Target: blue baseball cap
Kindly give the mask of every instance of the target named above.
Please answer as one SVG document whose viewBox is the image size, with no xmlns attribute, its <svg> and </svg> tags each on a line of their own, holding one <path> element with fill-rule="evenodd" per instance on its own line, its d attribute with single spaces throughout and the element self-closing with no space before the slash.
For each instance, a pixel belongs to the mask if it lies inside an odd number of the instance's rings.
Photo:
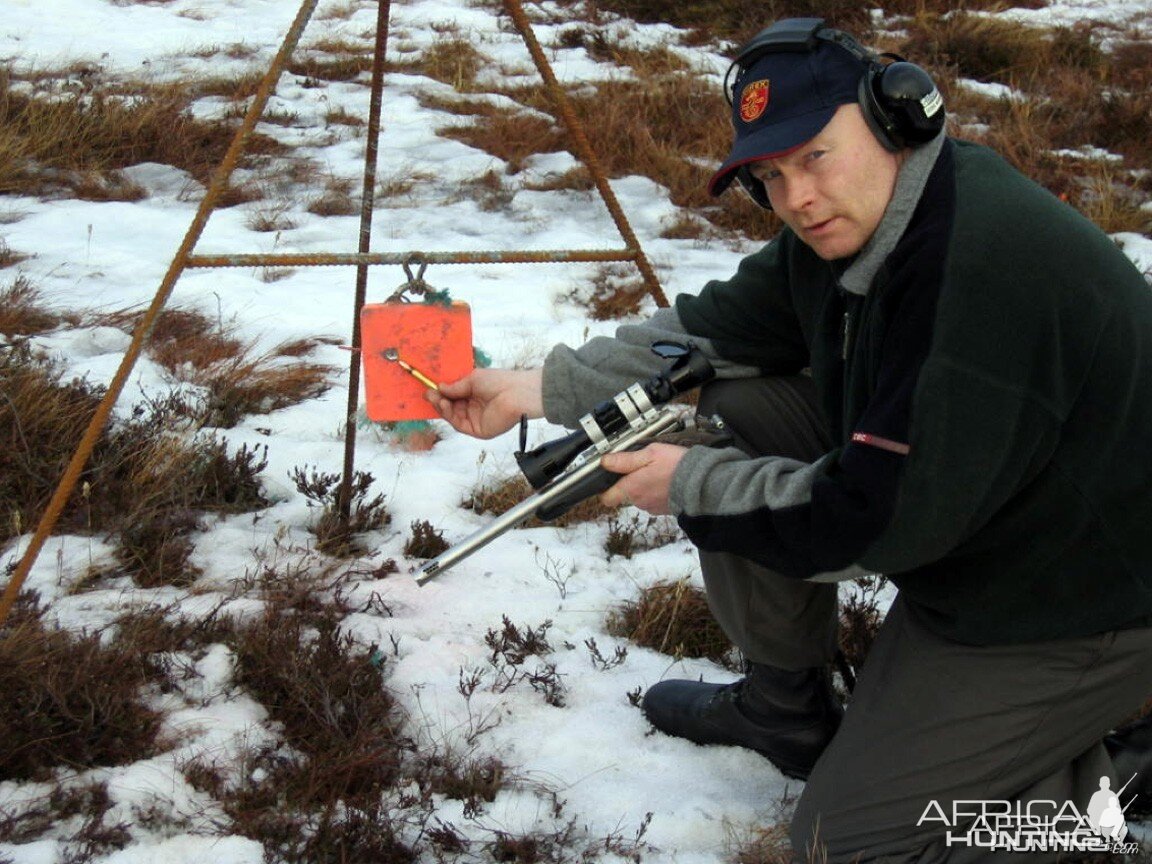
<svg viewBox="0 0 1152 864">
<path fill-rule="evenodd" d="M 739 72 L 733 90 L 732 111 L 735 139 L 730 153 L 708 184 L 708 191 L 715 196 L 721 194 L 731 183 L 738 168 L 750 163 L 782 155 L 801 146 L 819 133 L 831 119 L 839 106 L 858 102 L 858 86 L 868 67 L 865 61 L 831 42 L 821 41 L 812 50 L 776 51 L 764 54 Z"/>
</svg>

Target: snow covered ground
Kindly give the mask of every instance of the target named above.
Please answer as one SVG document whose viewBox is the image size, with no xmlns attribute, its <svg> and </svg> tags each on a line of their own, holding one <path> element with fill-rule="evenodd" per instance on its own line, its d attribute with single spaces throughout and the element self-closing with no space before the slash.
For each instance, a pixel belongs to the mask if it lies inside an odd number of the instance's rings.
<svg viewBox="0 0 1152 864">
<path fill-rule="evenodd" d="M 619 643 L 604 630 L 605 612 L 657 581 L 696 573 L 695 556 L 686 540 L 627 559 L 606 560 L 604 525 L 536 529 L 507 535 L 422 589 L 408 577 L 402 548 L 412 521 L 427 520 L 457 541 L 489 519 L 461 509 L 460 502 L 482 479 L 512 474 L 514 435 L 482 443 L 441 428 L 444 438 L 428 453 L 405 453 L 370 428 L 359 436 L 358 466 L 373 473 L 393 515 L 392 528 L 373 539 L 380 557 L 400 561 L 401 574 L 357 586 L 365 598 L 379 592 L 394 615 L 354 614 L 345 626 L 365 642 L 396 646 L 390 683 L 429 745 L 460 742 L 479 713 L 494 711 L 501 720 L 477 745 L 559 795 L 591 836 L 634 835 L 650 812 L 646 860 L 709 864 L 723 860 L 732 836 L 763 822 L 796 786 L 763 761 L 735 748 L 703 748 L 654 734 L 626 696 L 667 676 L 725 679 L 733 675 L 706 661 L 681 661 L 629 644 L 625 662 L 605 671 L 592 662 L 585 639 L 610 656 Z M 449 91 L 445 85 L 414 75 L 392 74 L 386 82 L 379 176 L 428 175 L 403 202 L 380 201 L 373 226 L 376 252 L 621 247 L 608 213 L 594 193 L 517 191 L 506 209 L 486 212 L 457 187 L 502 165 L 495 158 L 434 133 L 457 119 L 418 104 L 416 93 Z M 112 74 L 157 81 L 264 69 L 299 7 L 293 0 L 173 0 L 153 5 L 93 0 L 5 0 L 0 21 L 0 56 L 20 68 L 58 68 L 84 61 Z M 340 470 L 345 389 L 339 378 L 325 395 L 289 409 L 246 419 L 226 434 L 233 446 L 268 444 L 267 484 L 276 502 L 268 511 L 222 519 L 197 539 L 195 562 L 205 572 L 193 595 L 120 583 L 72 594 L 69 586 L 112 551 L 95 537 L 51 539 L 30 578 L 55 620 L 70 628 L 98 627 L 133 606 L 176 601 L 209 606 L 261 557 L 310 548 L 308 504 L 287 479 L 294 466 Z M 134 204 L 2 197 L 0 237 L 28 257 L 19 268 L 58 309 L 120 309 L 149 302 L 189 224 L 198 195 L 194 182 L 171 167 L 141 166 L 128 173 L 150 193 Z M 186 733 L 178 750 L 135 765 L 101 771 L 121 814 L 155 804 L 187 817 L 189 829 L 175 836 L 133 827 L 134 844 L 106 858 L 117 863 L 261 862 L 264 852 L 254 840 L 220 835 L 214 808 L 182 778 L 175 767 L 196 752 L 227 754 L 267 736 L 262 708 L 250 700 L 218 698 L 230 676 L 228 657 L 212 652 L 199 663 L 195 691 L 171 696 L 169 725 Z M 616 326 L 592 321 L 565 296 L 592 277 L 595 265 L 488 265 L 429 267 L 428 282 L 472 306 L 475 343 L 499 366 L 536 364 L 556 341 L 575 344 Z M 192 270 L 180 278 L 171 303 L 200 309 L 265 347 L 307 336 L 349 341 L 355 274 L 348 268 L 301 268 L 273 283 L 254 270 Z M 704 243 L 659 237 L 677 211 L 663 188 L 647 179 L 629 176 L 612 184 L 670 299 L 732 270 L 750 242 Z M 310 87 L 286 73 L 271 107 L 299 115 L 294 125 L 260 128 L 296 145 L 329 175 L 358 183 L 363 167 L 363 131 L 323 124 L 324 112 L 337 107 L 366 118 L 370 93 L 362 83 Z M 534 691 L 476 692 L 469 704 L 458 690 L 460 673 L 487 665 L 483 635 L 506 615 L 518 624 L 554 623 L 549 636 L 567 693 L 565 708 L 551 707 Z M 532 69 L 524 45 L 490 10 L 458 0 L 392 3 L 391 46 L 399 54 L 421 50 L 453 21 L 499 68 Z M 215 213 L 196 252 L 354 252 L 358 218 L 313 216 L 299 199 L 286 212 L 297 227 L 272 234 L 249 230 L 246 205 Z M 58 355 L 70 373 L 110 381 L 129 338 L 110 328 L 89 328 L 42 336 L 37 343 Z M 485 828 L 515 832 L 550 823 L 550 802 L 523 791 L 499 796 L 479 819 Z M 302 41 L 335 38 L 370 45 L 376 4 L 352 0 L 338 16 L 322 6 Z M 1027 13 L 1029 21 L 1122 18 L 1152 9 L 1148 0 L 1080 1 Z M 558 77 L 571 84 L 613 73 L 581 49 L 549 49 Z M 123 406 L 169 387 L 160 367 L 142 359 L 124 395 Z M 503 179 L 515 187 L 573 166 L 570 156 L 554 154 L 531 159 L 526 172 Z M 0 851 L 21 864 L 59 861 L 59 843 L 48 839 Z M 405 280 L 400 267 L 373 269 L 368 300 L 381 301 Z M 1131 234 L 1124 248 L 1145 269 L 1152 267 L 1152 242 Z M 667 26 L 629 26 L 639 45 L 668 42 Z M 43 790 L 0 783 L 0 808 Z M 335 345 L 321 345 L 313 359 L 345 368 L 348 356 Z M 464 825 L 459 801 L 445 801 L 444 818 Z M 530 440 L 544 441 L 561 431 L 536 422 Z M 239 44 L 252 48 L 243 59 L 230 59 L 224 48 Z M 558 27 L 541 24 L 536 35 L 550 45 Z M 722 57 L 700 53 L 698 59 L 722 71 Z M 27 539 L 2 553 L 5 562 L 18 557 Z M 563 586 L 544 571 L 564 572 Z"/>
</svg>

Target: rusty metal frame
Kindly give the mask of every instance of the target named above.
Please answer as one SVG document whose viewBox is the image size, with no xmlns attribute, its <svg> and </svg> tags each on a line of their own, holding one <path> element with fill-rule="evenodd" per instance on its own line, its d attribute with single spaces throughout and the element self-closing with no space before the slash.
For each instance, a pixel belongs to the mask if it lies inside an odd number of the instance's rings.
<svg viewBox="0 0 1152 864">
<path fill-rule="evenodd" d="M 215 172 L 183 240 L 132 337 L 131 342 L 105 394 L 92 417 L 0 599 L 0 627 L 5 623 L 30 571 L 63 511 L 160 314 L 185 268 L 285 266 L 353 266 L 357 267 L 345 440 L 344 471 L 337 502 L 345 520 L 349 514 L 359 394 L 360 356 L 360 311 L 365 302 L 368 266 L 376 265 L 421 263 L 456 264 L 635 262 L 648 291 L 659 307 L 669 305 L 657 278 L 613 192 L 579 120 L 537 40 L 519 0 L 503 0 L 503 4 L 527 46 L 579 158 L 589 172 L 626 246 L 620 250 L 562 250 L 372 253 L 370 247 L 390 0 L 379 0 L 358 249 L 355 253 L 202 255 L 192 254 L 278 81 L 320 0 L 304 0 L 272 63 L 259 84 L 237 132 Z"/>
</svg>

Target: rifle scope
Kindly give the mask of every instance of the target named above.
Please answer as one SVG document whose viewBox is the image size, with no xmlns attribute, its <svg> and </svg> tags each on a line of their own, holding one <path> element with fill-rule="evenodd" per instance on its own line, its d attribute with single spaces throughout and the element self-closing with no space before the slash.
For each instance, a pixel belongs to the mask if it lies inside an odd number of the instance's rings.
<svg viewBox="0 0 1152 864">
<path fill-rule="evenodd" d="M 579 420 L 580 428 L 566 436 L 543 444 L 529 452 L 524 452 L 525 429 L 522 424 L 521 450 L 515 454 L 518 465 L 533 488 L 539 490 L 560 474 L 581 454 L 590 450 L 602 453 L 608 450 L 612 441 L 631 428 L 639 428 L 655 413 L 657 408 L 680 394 L 691 390 L 712 379 L 715 373 L 710 363 L 693 343 L 684 344 L 671 341 L 657 341 L 650 346 L 653 353 L 664 359 L 673 360 L 672 365 L 645 382 L 637 382 L 612 398 L 601 403 Z"/>
</svg>

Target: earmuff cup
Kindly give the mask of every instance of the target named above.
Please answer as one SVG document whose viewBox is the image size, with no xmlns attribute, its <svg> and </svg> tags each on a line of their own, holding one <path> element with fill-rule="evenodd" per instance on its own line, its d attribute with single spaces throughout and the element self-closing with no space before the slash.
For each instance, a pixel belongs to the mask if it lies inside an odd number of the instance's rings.
<svg viewBox="0 0 1152 864">
<path fill-rule="evenodd" d="M 928 142 L 940 132 L 945 122 L 942 97 L 930 75 L 920 67 L 907 61 L 899 61 L 886 65 L 872 62 L 860 82 L 858 99 L 864 118 L 881 144 L 891 151 Z"/>
</svg>

